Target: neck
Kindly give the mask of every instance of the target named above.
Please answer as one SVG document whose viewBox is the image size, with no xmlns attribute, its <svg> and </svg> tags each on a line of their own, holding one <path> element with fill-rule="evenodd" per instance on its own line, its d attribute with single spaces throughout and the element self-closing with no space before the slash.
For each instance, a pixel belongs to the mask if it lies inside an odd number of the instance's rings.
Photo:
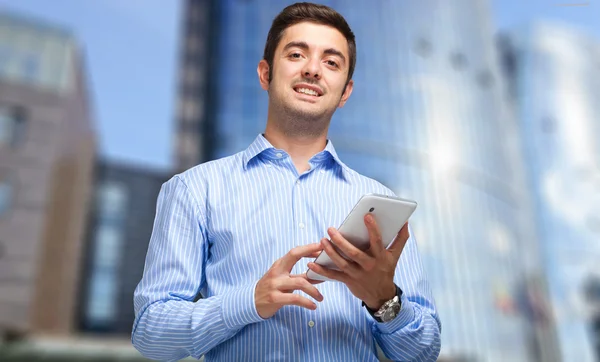
<svg viewBox="0 0 600 362">
<path fill-rule="evenodd" d="M 271 122 L 267 122 L 267 126 L 264 135 L 267 140 L 276 148 L 285 150 L 290 156 L 299 174 L 303 173 L 310 168 L 308 161 L 311 157 L 320 152 L 325 148 L 327 141 L 327 132 L 317 135 L 290 135 L 275 126 L 275 124 Z"/>
</svg>

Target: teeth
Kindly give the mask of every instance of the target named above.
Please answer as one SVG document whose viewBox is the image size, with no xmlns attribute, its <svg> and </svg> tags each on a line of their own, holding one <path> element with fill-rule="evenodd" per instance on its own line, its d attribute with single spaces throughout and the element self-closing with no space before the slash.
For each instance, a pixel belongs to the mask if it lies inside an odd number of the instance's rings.
<svg viewBox="0 0 600 362">
<path fill-rule="evenodd" d="M 315 91 L 310 89 L 304 88 L 299 88 L 298 87 L 297 92 L 307 94 L 307 95 L 318 96 L 318 93 Z"/>
</svg>

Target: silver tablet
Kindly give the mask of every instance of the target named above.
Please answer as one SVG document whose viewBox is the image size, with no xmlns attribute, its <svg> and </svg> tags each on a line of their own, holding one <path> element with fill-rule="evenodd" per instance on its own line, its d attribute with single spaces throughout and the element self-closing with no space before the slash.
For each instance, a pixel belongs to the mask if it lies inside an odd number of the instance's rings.
<svg viewBox="0 0 600 362">
<path fill-rule="evenodd" d="M 338 230 L 345 239 L 361 250 L 367 250 L 370 246 L 369 233 L 364 221 L 364 217 L 368 212 L 374 217 L 381 233 L 383 244 L 385 248 L 389 247 L 403 226 L 409 219 L 417 207 L 417 203 L 415 201 L 403 199 L 391 196 L 376 194 L 367 194 L 362 197 L 350 212 Z M 314 262 L 327 268 L 338 270 L 334 263 L 323 250 Z M 307 270 L 307 277 L 313 280 L 328 281 L 330 279 L 320 275 L 311 270 Z M 346 257 L 340 250 L 336 248 L 342 257 Z"/>
</svg>

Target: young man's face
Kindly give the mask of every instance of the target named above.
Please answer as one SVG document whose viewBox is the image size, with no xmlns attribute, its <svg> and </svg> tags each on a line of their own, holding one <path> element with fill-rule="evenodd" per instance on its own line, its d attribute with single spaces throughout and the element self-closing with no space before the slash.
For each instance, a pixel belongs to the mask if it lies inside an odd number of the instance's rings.
<svg viewBox="0 0 600 362">
<path fill-rule="evenodd" d="M 337 107 L 342 107 L 352 92 L 352 80 L 344 91 L 349 69 L 349 57 L 347 40 L 339 31 L 332 27 L 306 22 L 288 27 L 276 49 L 273 62 L 272 81 L 268 83 L 268 64 L 263 60 L 259 65 L 258 71 L 263 89 L 268 90 L 270 101 L 294 116 L 310 119 L 329 119 Z"/>
</svg>

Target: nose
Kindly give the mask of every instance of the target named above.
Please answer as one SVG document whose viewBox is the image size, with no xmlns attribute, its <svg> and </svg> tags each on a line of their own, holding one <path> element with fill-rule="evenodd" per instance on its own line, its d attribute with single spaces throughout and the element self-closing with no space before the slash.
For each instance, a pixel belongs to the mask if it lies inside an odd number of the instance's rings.
<svg viewBox="0 0 600 362">
<path fill-rule="evenodd" d="M 318 59 L 312 58 L 312 59 L 308 61 L 305 65 L 302 70 L 303 76 L 307 78 L 313 78 L 317 79 L 317 80 L 321 78 L 321 72 L 320 63 Z"/>
</svg>

